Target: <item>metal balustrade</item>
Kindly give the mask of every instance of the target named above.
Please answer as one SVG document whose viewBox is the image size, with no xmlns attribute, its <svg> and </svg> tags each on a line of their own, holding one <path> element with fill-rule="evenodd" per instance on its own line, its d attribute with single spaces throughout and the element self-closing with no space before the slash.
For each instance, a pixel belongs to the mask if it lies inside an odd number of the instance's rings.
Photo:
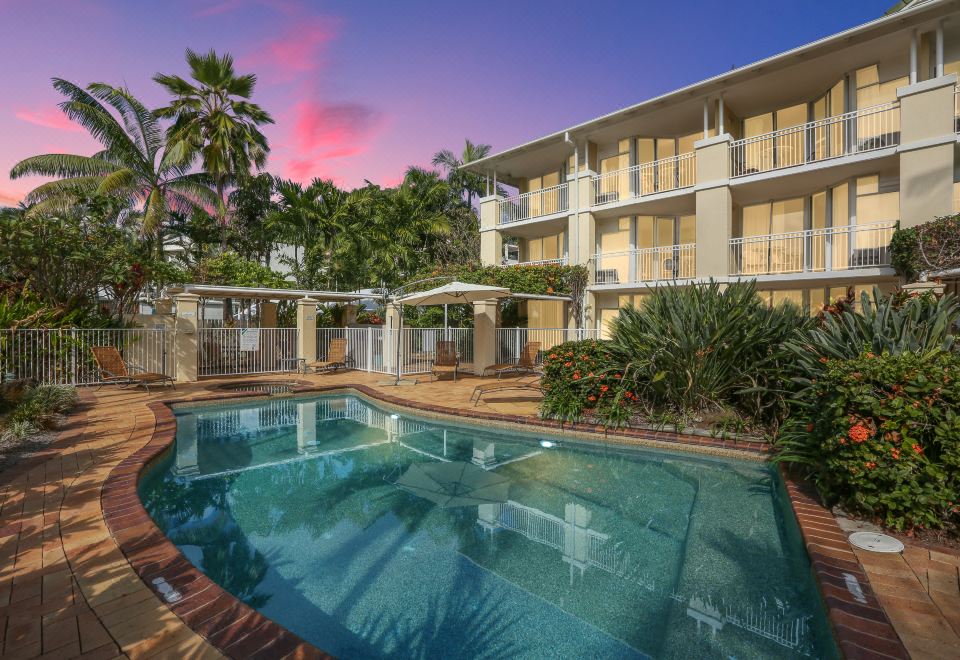
<svg viewBox="0 0 960 660">
<path fill-rule="evenodd" d="M 898 101 L 874 106 L 768 133 L 731 142 L 729 147 L 730 157 L 731 177 L 737 177 L 822 161 L 834 158 L 896 146 L 900 143 L 900 106 Z"/>
<path fill-rule="evenodd" d="M 10 372 L 17 378 L 29 378 L 41 383 L 75 385 L 91 385 L 101 383 L 101 375 L 97 369 L 90 349 L 95 346 L 115 346 L 132 369 L 174 375 L 172 333 L 161 329 L 25 329 L 0 331 L 0 377 Z"/>
<path fill-rule="evenodd" d="M 330 340 L 334 338 L 347 338 L 348 368 L 375 373 L 396 373 L 396 354 L 391 351 L 385 352 L 385 347 L 395 347 L 391 337 L 392 329 L 371 326 L 359 328 L 317 328 L 317 360 L 326 360 Z M 473 362 L 473 328 L 403 328 L 400 345 L 401 374 L 429 373 L 436 355 L 436 348 L 439 341 L 454 341 L 462 368 L 469 371 Z"/>
<path fill-rule="evenodd" d="M 504 263 L 498 264 L 503 267 L 516 266 L 534 266 L 557 265 L 568 265 L 569 261 L 568 255 L 560 258 L 522 261 L 511 263 Z"/>
<path fill-rule="evenodd" d="M 537 363 L 541 362 L 544 354 L 557 345 L 568 341 L 590 339 L 596 339 L 600 336 L 598 329 L 576 328 L 497 328 L 496 333 L 496 362 L 505 364 L 515 362 L 519 359 L 524 346 L 528 342 L 540 342 L 540 352 L 537 359 Z"/>
<path fill-rule="evenodd" d="M 569 207 L 569 187 L 566 182 L 558 185 L 518 195 L 502 200 L 498 204 L 497 218 L 500 225 L 507 224 L 567 211 Z"/>
<path fill-rule="evenodd" d="M 696 162 L 695 153 L 691 152 L 601 174 L 593 177 L 592 182 L 593 197 L 592 204 L 597 205 L 606 204 L 694 186 L 696 182 Z"/>
<path fill-rule="evenodd" d="M 233 328 L 201 328 L 198 332 L 198 375 L 203 376 L 236 375 L 292 371 L 296 366 L 298 329 L 294 328 L 265 328 L 255 329 Z M 244 343 L 242 336 L 252 330 L 258 332 L 258 340 L 254 343 Z"/>
<path fill-rule="evenodd" d="M 696 243 L 677 245 L 617 252 L 597 253 L 594 257 L 594 284 L 614 284 L 644 282 L 669 281 L 694 278 L 696 274 Z"/>
<path fill-rule="evenodd" d="M 886 221 L 864 225 L 843 226 L 786 233 L 754 236 L 730 239 L 730 275 L 759 275 L 841 270 L 890 266 L 889 244 L 895 228 L 895 222 Z"/>
</svg>

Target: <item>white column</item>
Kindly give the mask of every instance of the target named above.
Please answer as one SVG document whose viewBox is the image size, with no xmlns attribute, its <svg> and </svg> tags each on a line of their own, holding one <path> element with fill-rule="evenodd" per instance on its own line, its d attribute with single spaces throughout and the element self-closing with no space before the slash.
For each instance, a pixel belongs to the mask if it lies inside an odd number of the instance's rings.
<svg viewBox="0 0 960 660">
<path fill-rule="evenodd" d="M 318 301 L 308 297 L 297 300 L 297 326 L 298 330 L 297 347 L 297 357 L 308 362 L 316 361 L 318 355 L 317 344 L 316 312 Z"/>
<path fill-rule="evenodd" d="M 481 375 L 484 369 L 496 363 L 496 336 L 497 308 L 498 304 L 496 300 L 474 302 L 474 371 L 475 375 Z"/>
<path fill-rule="evenodd" d="M 198 335 L 199 321 L 198 315 L 199 309 L 199 295 L 184 293 L 175 297 L 177 312 L 175 338 L 175 358 L 176 380 L 180 382 L 195 382 L 198 378 L 199 339 Z"/>
<path fill-rule="evenodd" d="M 942 77 L 944 74 L 944 42 L 943 21 L 940 21 L 937 26 L 936 31 L 936 43 L 935 62 L 936 64 L 935 77 Z"/>
</svg>

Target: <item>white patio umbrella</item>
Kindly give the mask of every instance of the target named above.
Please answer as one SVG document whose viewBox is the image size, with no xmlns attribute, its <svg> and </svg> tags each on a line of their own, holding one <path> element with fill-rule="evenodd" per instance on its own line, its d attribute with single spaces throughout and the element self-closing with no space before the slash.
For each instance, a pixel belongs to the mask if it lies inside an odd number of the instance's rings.
<svg viewBox="0 0 960 660">
<path fill-rule="evenodd" d="M 509 297 L 511 293 L 507 288 L 482 285 L 453 281 L 438 287 L 420 292 L 412 293 L 394 300 L 393 303 L 399 307 L 399 330 L 396 343 L 396 379 L 395 384 L 401 384 L 400 346 L 402 339 L 403 315 L 403 305 L 426 306 L 433 305 L 466 304 L 487 300 L 491 300 Z"/>
</svg>

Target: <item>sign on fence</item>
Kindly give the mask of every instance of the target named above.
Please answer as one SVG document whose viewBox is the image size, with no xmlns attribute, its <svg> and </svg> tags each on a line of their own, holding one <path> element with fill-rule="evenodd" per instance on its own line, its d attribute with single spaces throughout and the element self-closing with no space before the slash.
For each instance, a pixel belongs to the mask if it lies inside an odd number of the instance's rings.
<svg viewBox="0 0 960 660">
<path fill-rule="evenodd" d="M 255 352 L 259 350 L 260 338 L 260 328 L 245 328 L 240 330 L 239 351 L 244 352 Z"/>
</svg>

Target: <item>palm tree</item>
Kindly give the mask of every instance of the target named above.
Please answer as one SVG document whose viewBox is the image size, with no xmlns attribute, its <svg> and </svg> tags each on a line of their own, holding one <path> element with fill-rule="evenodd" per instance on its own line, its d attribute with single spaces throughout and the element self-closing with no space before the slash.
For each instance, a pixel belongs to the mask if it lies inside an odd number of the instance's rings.
<svg viewBox="0 0 960 660">
<path fill-rule="evenodd" d="M 447 182 L 453 192 L 465 200 L 468 207 L 472 207 L 474 195 L 481 197 L 484 193 L 484 180 L 479 174 L 464 171 L 459 168 L 463 165 L 484 158 L 489 154 L 492 146 L 484 144 L 474 144 L 467 138 L 462 153 L 458 158 L 451 150 L 442 150 L 433 155 L 432 164 L 445 170 Z"/>
<path fill-rule="evenodd" d="M 334 255 L 341 247 L 343 241 L 354 232 L 356 217 L 364 205 L 366 194 L 362 189 L 348 193 L 329 181 L 316 178 L 306 188 L 294 181 L 277 179 L 275 185 L 279 198 L 276 205 L 276 210 L 267 216 L 267 222 L 279 231 L 294 248 L 294 258 L 291 265 L 300 285 L 313 287 L 317 285 L 322 274 L 326 274 L 328 281 L 338 269 L 333 262 Z M 304 255 L 301 260 L 301 247 Z"/>
<path fill-rule="evenodd" d="M 83 126 L 104 148 L 91 156 L 68 154 L 49 154 L 30 157 L 17 163 L 9 173 L 12 179 L 28 175 L 55 176 L 56 180 L 40 185 L 28 194 L 26 199 L 33 213 L 65 209 L 82 199 L 100 195 L 120 200 L 141 216 L 141 234 L 151 236 L 158 230 L 170 211 L 190 212 L 199 206 L 216 204 L 211 178 L 205 173 L 187 173 L 178 155 L 166 148 L 162 129 L 156 117 L 126 89 L 99 83 L 90 84 L 86 90 L 68 81 L 54 78 L 53 87 L 68 98 L 58 105 L 68 117 Z"/>
<path fill-rule="evenodd" d="M 202 55 L 187 48 L 186 58 L 194 84 L 176 75 L 156 74 L 153 79 L 175 97 L 170 104 L 154 111 L 158 117 L 175 119 L 167 132 L 170 149 L 180 156 L 183 163 L 191 163 L 199 154 L 204 170 L 214 179 L 218 197 L 223 204 L 225 188 L 240 177 L 248 175 L 252 167 L 260 169 L 265 165 L 270 146 L 258 126 L 275 123 L 269 113 L 250 101 L 257 81 L 255 74 L 237 75 L 234 70 L 233 59 L 228 53 L 219 58 L 214 50 Z"/>
</svg>

